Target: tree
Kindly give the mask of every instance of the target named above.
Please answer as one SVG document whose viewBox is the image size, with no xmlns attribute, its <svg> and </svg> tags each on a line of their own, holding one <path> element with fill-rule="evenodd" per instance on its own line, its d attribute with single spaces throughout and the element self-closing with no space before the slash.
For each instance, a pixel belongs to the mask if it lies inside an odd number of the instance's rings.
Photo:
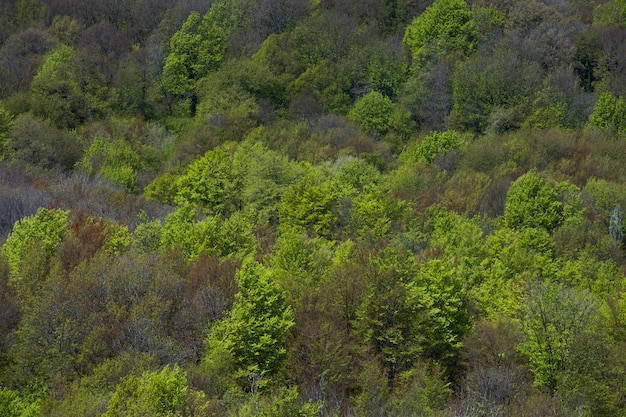
<svg viewBox="0 0 626 417">
<path fill-rule="evenodd" d="M 242 184 L 241 197 L 243 208 L 247 210 L 252 210 L 261 222 L 266 221 L 272 224 L 277 224 L 280 202 L 285 191 L 304 174 L 305 169 L 302 165 L 290 160 L 284 155 L 269 149 L 259 142 L 244 142 L 238 148 L 233 157 L 234 168 L 242 175 Z"/>
<path fill-rule="evenodd" d="M 391 115 L 393 111 L 393 102 L 387 97 L 376 91 L 372 91 L 361 98 L 349 112 L 347 116 L 356 121 L 365 131 L 382 137 L 386 132 L 388 128 Z"/>
<path fill-rule="evenodd" d="M 590 125 L 606 131 L 611 131 L 619 135 L 626 135 L 626 100 L 622 97 L 617 97 L 608 91 L 600 95 L 593 111 L 589 118 L 589 123 Z"/>
<path fill-rule="evenodd" d="M 520 124 L 530 103 L 530 99 L 540 87 L 542 70 L 536 62 L 529 62 L 526 57 L 521 56 L 520 52 L 506 46 L 497 48 L 490 54 L 486 53 L 474 55 L 458 66 L 453 76 L 453 106 L 450 115 L 450 123 L 455 127 L 474 131 L 476 133 L 484 133 L 490 124 L 490 117 L 496 116 L 498 111 L 505 111 L 504 115 L 498 115 L 499 123 L 508 129 L 512 128 Z"/>
<path fill-rule="evenodd" d="M 439 132 L 435 131 L 430 133 L 421 140 L 410 143 L 406 150 L 401 157 L 401 161 L 418 161 L 423 160 L 429 163 L 433 162 L 438 155 L 454 151 L 464 146 L 466 142 L 462 136 L 457 131 L 452 131 Z"/>
<path fill-rule="evenodd" d="M 41 29 L 31 27 L 15 33 L 7 39 L 0 50 L 0 87 L 0 97 L 7 97 L 17 92 L 21 92 L 26 91 L 29 87 L 43 56 L 48 52 L 56 47 L 58 42 Z"/>
<path fill-rule="evenodd" d="M 76 166 L 83 170 L 88 176 L 100 176 L 114 182 L 131 192 L 137 192 L 137 185 L 136 181 L 138 172 L 142 166 L 142 162 L 139 156 L 125 140 L 113 140 L 101 137 L 97 137 L 93 141 L 85 153 L 82 159 Z"/>
<path fill-rule="evenodd" d="M 555 188 L 544 179 L 534 170 L 532 170 L 518 178 L 510 187 L 507 196 L 503 221 L 509 227 L 517 229 L 525 227 L 542 227 L 549 231 L 553 230 L 563 222 L 563 205 Z"/>
<path fill-rule="evenodd" d="M 626 2 L 622 0 L 611 0 L 596 6 L 593 15 L 593 23 L 597 26 L 609 26 L 616 25 L 622 28 L 626 28 Z"/>
<path fill-rule="evenodd" d="M 336 217 L 332 209 L 335 202 L 335 196 L 330 186 L 329 182 L 319 178 L 319 174 L 309 174 L 298 181 L 284 192 L 279 210 L 279 219 L 281 227 L 304 231 L 312 230 L 320 236 L 327 237 L 331 236 Z"/>
<path fill-rule="evenodd" d="M 19 395 L 19 392 L 8 389 L 4 387 L 0 387 L 0 414 L 4 417 L 34 417 L 40 415 L 40 407 L 41 405 L 39 400 L 23 398 Z"/>
<path fill-rule="evenodd" d="M 4 160 L 6 156 L 7 145 L 9 140 L 9 133 L 12 127 L 13 123 L 13 117 L 4 107 L 0 106 L 0 161 Z"/>
<path fill-rule="evenodd" d="M 196 97 L 194 91 L 197 82 L 211 71 L 217 69 L 224 56 L 227 44 L 226 34 L 211 12 L 202 17 L 198 12 L 192 12 L 183 25 L 170 39 L 170 51 L 166 58 L 163 69 L 164 82 L 167 91 L 175 96 L 189 96 L 191 100 L 189 109 L 192 115 L 195 114 Z"/>
<path fill-rule="evenodd" d="M 571 345 L 573 339 L 587 330 L 596 313 L 595 301 L 589 294 L 546 281 L 537 284 L 532 288 L 522 310 L 521 317 L 522 328 L 528 339 L 520 347 L 521 351 L 528 356 L 531 369 L 535 377 L 535 384 L 546 386 L 553 395 L 558 390 L 559 378 L 565 367 Z"/>
<path fill-rule="evenodd" d="M 23 290 L 32 290 L 27 283 L 32 277 L 22 276 L 22 267 L 29 262 L 27 253 L 35 247 L 42 251 L 46 258 L 50 259 L 65 233 L 68 222 L 69 211 L 40 208 L 37 213 L 16 222 L 11 233 L 7 238 L 1 250 L 10 266 L 10 283 L 21 289 L 17 294 L 21 297 L 25 295 Z"/>
<path fill-rule="evenodd" d="M 241 205 L 242 178 L 235 170 L 233 166 L 233 156 L 227 146 L 221 146 L 208 152 L 201 158 L 190 164 L 185 173 L 177 180 L 177 202 L 186 202 L 200 205 L 210 213 L 227 215 L 239 209 Z"/>
<path fill-rule="evenodd" d="M 429 50 L 445 54 L 452 51 L 458 51 L 464 54 L 472 50 L 474 46 L 474 42 L 477 35 L 472 13 L 464 0 L 437 0 L 420 15 L 407 27 L 403 41 L 410 51 L 414 59 L 423 58 Z"/>
<path fill-rule="evenodd" d="M 207 351 L 203 360 L 210 362 L 218 361 L 225 357 L 233 364 L 236 378 L 253 392 L 261 386 L 267 385 L 269 379 L 278 372 L 287 356 L 285 340 L 288 331 L 294 324 L 294 314 L 292 308 L 286 304 L 285 297 L 281 289 L 275 282 L 271 271 L 254 261 L 248 260 L 243 265 L 236 277 L 239 290 L 235 297 L 235 302 L 229 316 L 214 324 L 207 337 Z"/>
<path fill-rule="evenodd" d="M 106 411 L 102 417 L 120 417 L 124 416 L 135 417 L 143 416 L 156 417 L 172 417 L 190 414 L 195 415 L 203 410 L 206 406 L 203 393 L 189 390 L 186 373 L 177 365 L 164 367 L 161 371 L 145 372 L 139 377 L 132 375 L 127 376 L 118 384 L 114 393 L 110 400 Z"/>
</svg>

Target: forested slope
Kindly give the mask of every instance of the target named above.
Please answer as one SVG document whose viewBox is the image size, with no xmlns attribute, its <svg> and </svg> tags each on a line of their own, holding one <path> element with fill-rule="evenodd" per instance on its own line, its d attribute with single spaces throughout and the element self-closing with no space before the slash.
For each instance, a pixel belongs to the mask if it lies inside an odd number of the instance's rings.
<svg viewBox="0 0 626 417">
<path fill-rule="evenodd" d="M 20 0 L 0 3 L 0 416 L 624 416 L 626 407 L 626 294 L 624 220 L 626 209 L 626 1 L 403 0 Z"/>
</svg>

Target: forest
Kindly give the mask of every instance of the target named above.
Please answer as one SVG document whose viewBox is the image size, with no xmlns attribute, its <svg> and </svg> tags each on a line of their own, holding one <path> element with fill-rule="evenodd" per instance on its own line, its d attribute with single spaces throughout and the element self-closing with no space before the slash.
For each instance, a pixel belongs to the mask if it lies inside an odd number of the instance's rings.
<svg viewBox="0 0 626 417">
<path fill-rule="evenodd" d="M 626 0 L 13 0 L 0 2 L 0 417 L 78 416 L 451 417 L 626 416 Z"/>
</svg>

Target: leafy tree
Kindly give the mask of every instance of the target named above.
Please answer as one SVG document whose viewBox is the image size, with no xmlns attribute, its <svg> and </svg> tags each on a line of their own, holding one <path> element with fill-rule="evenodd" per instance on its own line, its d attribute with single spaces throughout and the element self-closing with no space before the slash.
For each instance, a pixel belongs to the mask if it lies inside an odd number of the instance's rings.
<svg viewBox="0 0 626 417">
<path fill-rule="evenodd" d="M 382 137 L 387 131 L 389 124 L 389 120 L 393 111 L 393 102 L 387 97 L 376 91 L 372 91 L 361 98 L 349 112 L 347 116 L 355 120 L 365 131 Z"/>
<path fill-rule="evenodd" d="M 30 401 L 26 398 L 22 398 L 18 392 L 2 387 L 0 390 L 0 414 L 4 417 L 34 417 L 40 415 L 40 401 L 33 399 Z"/>
<path fill-rule="evenodd" d="M 278 152 L 268 149 L 261 143 L 244 142 L 238 148 L 233 157 L 234 169 L 242 175 L 242 185 L 241 198 L 244 209 L 253 211 L 260 221 L 267 221 L 272 224 L 278 223 L 278 213 L 281 199 L 288 187 L 299 179 L 305 173 L 305 168 L 289 159 Z"/>
<path fill-rule="evenodd" d="M 300 231 L 307 231 L 312 230 L 320 236 L 327 237 L 331 236 L 336 217 L 333 211 L 333 206 L 335 202 L 335 196 L 329 183 L 320 178 L 318 174 L 311 174 L 302 178 L 298 182 L 287 189 L 283 195 L 279 211 L 279 219 L 281 227 L 288 228 L 293 228 Z"/>
<path fill-rule="evenodd" d="M 622 28 L 626 28 L 626 3 L 622 0 L 612 0 L 605 3 L 599 4 L 596 6 L 593 14 L 593 24 L 599 26 L 609 26 L 616 25 Z"/>
<path fill-rule="evenodd" d="M 228 215 L 241 207 L 241 200 L 242 178 L 235 170 L 233 166 L 233 156 L 226 146 L 221 146 L 208 152 L 201 158 L 190 164 L 185 173 L 177 181 L 178 192 L 176 201 L 200 205 L 209 212 L 224 215 Z"/>
<path fill-rule="evenodd" d="M 164 249 L 172 249 L 177 248 L 182 249 L 189 259 L 196 259 L 204 252 L 210 252 L 215 250 L 219 247 L 221 223 L 218 218 L 209 217 L 200 222 L 197 216 L 197 212 L 190 204 L 182 204 L 173 212 L 166 217 L 164 226 L 160 232 L 160 239 L 159 246 Z"/>
<path fill-rule="evenodd" d="M 469 129 L 477 133 L 484 133 L 489 125 L 490 116 L 497 116 L 493 112 L 506 110 L 505 115 L 498 115 L 499 123 L 508 129 L 519 125 L 530 103 L 530 99 L 540 87 L 542 70 L 536 62 L 529 62 L 512 48 L 502 47 L 495 49 L 492 54 L 477 54 L 460 64 L 454 73 L 452 82 L 454 99 L 452 110 L 450 114 L 450 121 L 453 126 L 464 129 Z"/>
<path fill-rule="evenodd" d="M 338 64 L 331 61 L 325 61 L 317 65 L 310 67 L 297 78 L 290 87 L 290 93 L 295 97 L 292 101 L 292 107 L 298 100 L 298 96 L 311 95 L 314 102 L 321 106 L 325 112 L 332 114 L 345 114 L 349 109 L 351 102 L 351 98 L 349 92 L 352 86 L 351 81 L 346 74 L 342 72 Z"/>
<path fill-rule="evenodd" d="M 49 121 L 38 118 L 29 113 L 24 113 L 14 119 L 7 143 L 6 154 L 11 159 L 25 162 L 45 169 L 58 168 L 68 171 L 72 169 L 80 158 L 82 151 L 82 146 L 75 136 L 57 128 Z"/>
<path fill-rule="evenodd" d="M 363 300 L 357 311 L 354 326 L 356 331 L 376 354 L 380 356 L 386 368 L 388 381 L 392 382 L 397 376 L 411 367 L 424 351 L 424 346 L 427 336 L 425 329 L 430 318 L 428 313 L 431 306 L 425 288 L 410 281 L 412 277 L 404 275 L 401 267 L 395 266 L 373 265 L 368 268 L 366 275 L 366 287 Z"/>
<path fill-rule="evenodd" d="M 0 79 L 0 97 L 7 97 L 17 92 L 25 92 L 30 86 L 32 79 L 35 75 L 39 64 L 45 54 L 57 46 L 58 42 L 41 29 L 34 27 L 30 27 L 14 33 L 5 41 L 0 49 L 0 73 L 2 76 Z"/>
<path fill-rule="evenodd" d="M 513 228 L 532 227 L 542 227 L 549 231 L 553 230 L 563 222 L 563 205 L 555 188 L 533 170 L 518 178 L 511 186 L 507 194 L 505 209 L 503 220 L 506 225 Z"/>
<path fill-rule="evenodd" d="M 406 29 L 403 41 L 410 51 L 414 59 L 420 59 L 430 50 L 440 53 L 447 53 L 455 50 L 465 54 L 473 49 L 476 36 L 475 24 L 472 13 L 464 0 L 437 0 L 413 21 Z"/>
<path fill-rule="evenodd" d="M 458 270 L 446 259 L 434 259 L 420 266 L 419 272 L 415 281 L 415 286 L 423 288 L 423 304 L 428 307 L 427 314 L 428 319 L 422 331 L 422 335 L 426 336 L 424 342 L 425 353 L 439 361 L 442 365 L 450 367 L 454 365 L 461 347 L 463 338 L 471 328 L 472 320 L 469 310 L 469 301 L 464 289 L 464 284 Z"/>
<path fill-rule="evenodd" d="M 355 41 L 358 33 L 356 21 L 347 15 L 339 13 L 334 13 L 329 10 L 323 10 L 310 17 L 295 28 L 292 33 L 302 61 L 308 68 L 312 68 L 324 63 L 325 61 L 336 63 L 349 52 L 350 48 Z"/>
<path fill-rule="evenodd" d="M 40 208 L 36 214 L 22 219 L 15 223 L 13 230 L 6 240 L 2 248 L 2 252 L 6 258 L 10 266 L 11 282 L 18 287 L 22 287 L 31 278 L 22 276 L 22 267 L 29 262 L 27 255 L 28 251 L 36 247 L 44 253 L 47 259 L 50 259 L 65 233 L 68 222 L 69 211 Z M 24 284 L 19 283 L 24 280 Z"/>
<path fill-rule="evenodd" d="M 356 197 L 353 201 L 354 206 L 352 217 L 353 227 L 355 228 L 358 236 L 363 239 L 374 241 L 377 239 L 384 239 L 390 231 L 393 222 L 401 216 L 404 206 L 393 198 L 390 198 L 386 191 L 383 187 L 377 187 L 373 185 L 365 185 L 362 195 Z"/>
<path fill-rule="evenodd" d="M 420 141 L 416 141 L 410 144 L 405 152 L 400 159 L 407 161 L 417 161 L 424 160 L 427 162 L 433 162 L 438 155 L 456 150 L 465 146 L 465 141 L 461 135 L 455 131 L 446 131 L 444 132 L 432 132 L 426 136 Z"/>
<path fill-rule="evenodd" d="M 529 358 L 531 369 L 535 377 L 535 384 L 545 386 L 554 394 L 558 389 L 559 378 L 565 367 L 572 341 L 577 336 L 586 331 L 595 313 L 595 301 L 586 293 L 545 281 L 538 284 L 534 287 L 524 305 L 521 318 L 522 329 L 529 339 L 519 347 Z"/>
<path fill-rule="evenodd" d="M 194 415 L 202 411 L 206 406 L 202 392 L 192 391 L 188 389 L 186 373 L 176 365 L 172 367 L 166 366 L 160 371 L 146 372 L 140 377 L 131 375 L 123 379 L 117 387 L 109 402 L 107 410 L 102 416 L 106 417 L 127 416 L 140 416 L 171 417 L 183 415 L 187 413 Z"/>
<path fill-rule="evenodd" d="M 276 75 L 283 78 L 287 81 L 291 81 L 299 76 L 305 70 L 305 66 L 301 62 L 301 58 L 292 35 L 288 32 L 284 32 L 279 34 L 274 33 L 268 36 L 264 41 L 260 49 L 253 55 L 252 59 L 260 64 L 265 66 Z"/>
<path fill-rule="evenodd" d="M 190 107 L 191 113 L 195 114 L 195 96 L 194 90 L 198 81 L 212 71 L 218 68 L 224 56 L 227 44 L 227 34 L 216 18 L 213 6 L 210 12 L 201 17 L 198 12 L 191 12 L 183 26 L 170 38 L 170 51 L 166 58 L 163 69 L 164 82 L 167 91 L 176 96 L 181 95 L 189 95 L 191 99 Z"/>
<path fill-rule="evenodd" d="M 98 175 L 110 180 L 132 192 L 137 191 L 137 185 L 136 181 L 138 172 L 142 167 L 142 162 L 139 156 L 125 140 L 113 140 L 102 137 L 96 137 L 85 152 L 82 160 L 76 166 L 83 170 L 87 175 L 94 176 Z"/>
<path fill-rule="evenodd" d="M 207 350 L 204 360 L 210 362 L 220 360 L 219 357 L 225 355 L 234 366 L 236 378 L 253 391 L 267 384 L 269 379 L 278 372 L 287 356 L 285 343 L 287 331 L 294 325 L 292 308 L 286 304 L 284 294 L 275 282 L 271 272 L 254 261 L 248 260 L 243 265 L 236 277 L 239 289 L 232 309 L 229 316 L 214 324 L 207 337 Z"/>
<path fill-rule="evenodd" d="M 617 97 L 609 92 L 601 94 L 589 119 L 589 125 L 605 130 L 610 130 L 620 135 L 626 134 L 626 101 L 621 97 Z"/>
<path fill-rule="evenodd" d="M 60 15 L 54 15 L 49 27 L 48 31 L 61 41 L 64 44 L 70 46 L 76 46 L 84 29 L 80 22 L 67 15 L 62 16 Z"/>
<path fill-rule="evenodd" d="M 13 123 L 13 117 L 4 107 L 0 107 L 0 161 L 4 160 L 6 156 L 5 152 L 6 152 L 9 139 L 9 133 L 12 127 Z"/>
<path fill-rule="evenodd" d="M 42 64 L 41 64 L 33 81 L 36 85 L 37 82 L 44 83 L 58 75 L 59 70 L 71 57 L 74 51 L 73 47 L 66 45 L 61 45 L 44 55 Z"/>
</svg>

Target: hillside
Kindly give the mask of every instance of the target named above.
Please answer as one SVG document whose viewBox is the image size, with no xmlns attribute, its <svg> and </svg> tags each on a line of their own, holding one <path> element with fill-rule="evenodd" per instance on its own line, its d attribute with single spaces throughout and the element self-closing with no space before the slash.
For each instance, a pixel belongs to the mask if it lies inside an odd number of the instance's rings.
<svg viewBox="0 0 626 417">
<path fill-rule="evenodd" d="M 622 0 L 205 0 L 20 0 L 0 3 L 0 416 L 311 416 L 626 416 L 626 270 L 624 217 L 626 213 L 626 2 Z"/>
</svg>

